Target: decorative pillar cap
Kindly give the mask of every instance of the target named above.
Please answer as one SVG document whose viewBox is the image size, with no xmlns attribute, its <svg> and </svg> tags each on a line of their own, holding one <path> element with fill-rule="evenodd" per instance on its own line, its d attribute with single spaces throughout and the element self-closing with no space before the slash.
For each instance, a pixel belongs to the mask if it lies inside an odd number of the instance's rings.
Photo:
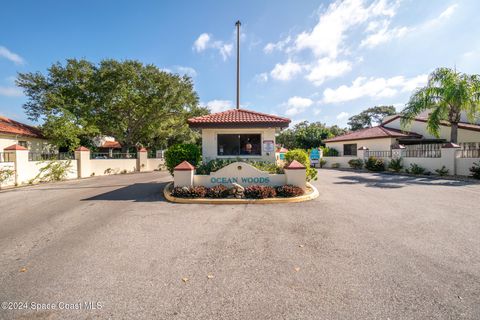
<svg viewBox="0 0 480 320">
<path fill-rule="evenodd" d="M 74 151 L 91 151 L 89 149 L 83 146 L 81 146 L 79 147 Z"/>
<path fill-rule="evenodd" d="M 454 143 L 450 142 L 447 143 L 442 145 L 442 148 L 460 148 L 460 146 Z"/>
<path fill-rule="evenodd" d="M 293 160 L 290 164 L 285 167 L 284 169 L 291 170 L 297 170 L 306 169 L 306 167 L 302 164 L 296 160 Z"/>
<path fill-rule="evenodd" d="M 12 145 L 6 148 L 3 149 L 7 151 L 22 150 L 28 150 L 28 149 L 20 145 L 16 144 L 15 144 L 13 145 Z"/>
<path fill-rule="evenodd" d="M 364 146 L 360 146 L 362 147 L 358 148 L 358 150 L 370 150 L 366 147 Z"/>
<path fill-rule="evenodd" d="M 188 162 L 186 161 L 184 161 L 178 165 L 173 169 L 176 171 L 192 171 L 196 168 Z"/>
<path fill-rule="evenodd" d="M 138 151 L 141 152 L 147 152 L 147 149 L 143 147 Z"/>
</svg>

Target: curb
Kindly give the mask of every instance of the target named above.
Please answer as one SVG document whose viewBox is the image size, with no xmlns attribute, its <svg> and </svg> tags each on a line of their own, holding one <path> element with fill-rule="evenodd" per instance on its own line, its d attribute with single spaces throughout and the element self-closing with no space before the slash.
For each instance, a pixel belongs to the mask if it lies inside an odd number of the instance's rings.
<svg viewBox="0 0 480 320">
<path fill-rule="evenodd" d="M 291 203 L 302 202 L 312 200 L 318 197 L 319 193 L 317 189 L 311 184 L 307 182 L 307 187 L 313 189 L 311 193 L 296 197 L 288 198 L 279 198 L 257 199 L 226 199 L 190 198 L 181 198 L 175 197 L 170 194 L 170 190 L 173 182 L 169 182 L 164 188 L 163 193 L 166 200 L 174 203 L 193 204 L 264 204 L 287 203 Z"/>
</svg>

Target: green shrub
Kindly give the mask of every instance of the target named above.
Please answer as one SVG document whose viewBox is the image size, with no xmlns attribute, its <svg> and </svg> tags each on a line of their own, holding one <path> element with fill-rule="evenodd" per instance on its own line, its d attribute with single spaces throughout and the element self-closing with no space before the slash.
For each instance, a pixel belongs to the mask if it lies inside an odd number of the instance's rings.
<svg viewBox="0 0 480 320">
<path fill-rule="evenodd" d="M 276 193 L 275 188 L 268 186 L 253 185 L 245 188 L 244 193 L 245 197 L 248 198 L 253 199 L 257 199 L 272 198 L 276 196 Z"/>
<path fill-rule="evenodd" d="M 317 178 L 317 172 L 315 168 L 311 168 L 310 165 L 310 160 L 308 154 L 305 150 L 299 149 L 295 149 L 288 151 L 285 155 L 285 159 L 289 165 L 293 160 L 294 160 L 298 161 L 306 167 L 306 180 L 309 181 L 316 180 Z"/>
<path fill-rule="evenodd" d="M 385 169 L 385 164 L 383 160 L 384 159 L 380 159 L 373 156 L 372 156 L 365 160 L 365 168 L 370 171 L 378 172 L 386 170 Z"/>
<path fill-rule="evenodd" d="M 271 174 L 280 174 L 284 173 L 284 169 L 275 163 L 263 161 L 248 161 L 247 163 L 260 170 L 263 171 L 267 172 Z"/>
<path fill-rule="evenodd" d="M 319 164 L 320 168 L 324 168 L 322 167 L 328 162 L 326 160 L 322 158 L 321 160 L 320 158 Z"/>
<path fill-rule="evenodd" d="M 41 162 L 46 164 L 39 169 L 39 173 L 32 179 L 31 178 L 31 183 L 38 181 L 44 182 L 57 181 L 65 180 L 71 171 L 70 164 L 71 166 L 71 160 L 63 161 L 57 160 L 47 161 Z"/>
<path fill-rule="evenodd" d="M 397 159 L 392 159 L 389 164 L 388 166 L 389 170 L 395 172 L 399 172 L 401 171 L 403 167 L 402 160 L 403 159 L 399 158 Z"/>
<path fill-rule="evenodd" d="M 304 194 L 304 190 L 301 188 L 297 186 L 289 185 L 282 185 L 284 186 L 279 186 L 276 188 L 276 192 L 277 196 L 282 197 L 294 197 L 299 196 Z"/>
<path fill-rule="evenodd" d="M 405 171 L 410 174 L 419 175 L 426 174 L 426 169 L 414 163 L 412 163 L 411 165 L 410 163 L 410 168 L 407 168 Z"/>
<path fill-rule="evenodd" d="M 174 168 L 182 162 L 187 160 L 191 165 L 196 166 L 200 162 L 201 158 L 201 153 L 200 149 L 197 145 L 193 144 L 177 144 L 170 147 L 165 153 L 165 162 L 166 166 L 171 174 L 173 174 Z"/>
<path fill-rule="evenodd" d="M 331 168 L 340 168 L 340 163 L 332 163 L 331 166 Z"/>
<path fill-rule="evenodd" d="M 14 176 L 15 172 L 13 169 L 3 168 L 5 169 L 0 169 L 0 190 L 1 188 L 1 184 L 8 180 L 12 177 Z"/>
<path fill-rule="evenodd" d="M 299 162 L 305 166 L 308 167 L 310 166 L 310 162 L 308 154 L 305 150 L 301 149 L 292 149 L 285 153 L 285 159 L 287 163 L 291 163 L 294 159 L 295 160 Z"/>
<path fill-rule="evenodd" d="M 353 160 L 349 160 L 348 163 L 351 168 L 358 170 L 363 168 L 363 160 L 361 159 L 351 159 Z"/>
<path fill-rule="evenodd" d="M 473 166 L 469 169 L 472 174 L 471 175 L 472 177 L 476 179 L 480 179 L 480 162 L 478 163 L 473 163 Z"/>
<path fill-rule="evenodd" d="M 435 172 L 440 176 L 444 176 L 448 175 L 449 171 L 445 166 L 441 166 L 443 167 L 439 169 L 436 169 Z"/>
<path fill-rule="evenodd" d="M 201 163 L 196 169 L 196 173 L 202 175 L 207 175 L 211 173 L 211 172 L 215 172 L 224 167 L 232 163 L 237 161 L 238 160 L 230 159 L 215 159 L 205 163 Z"/>
<path fill-rule="evenodd" d="M 338 156 L 339 154 L 339 152 L 335 149 L 321 146 L 320 148 L 322 151 L 323 156 L 327 157 L 330 156 Z"/>
<path fill-rule="evenodd" d="M 211 198 L 225 198 L 227 197 L 229 193 L 229 189 L 224 185 L 217 185 L 207 189 L 206 197 Z"/>
</svg>

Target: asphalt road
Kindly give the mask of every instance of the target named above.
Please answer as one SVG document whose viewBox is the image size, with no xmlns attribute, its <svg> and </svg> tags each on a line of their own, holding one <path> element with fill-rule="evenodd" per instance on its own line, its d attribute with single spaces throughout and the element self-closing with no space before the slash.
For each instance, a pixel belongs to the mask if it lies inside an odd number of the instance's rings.
<svg viewBox="0 0 480 320">
<path fill-rule="evenodd" d="M 363 173 L 322 170 L 316 183 L 321 197 L 306 203 L 267 205 L 187 205 L 166 203 L 160 193 L 169 176 L 159 172 L 94 178 L 25 188 L 0 193 L 0 301 L 27 303 L 28 310 L 0 310 L 0 318 L 37 319 L 104 319 L 391 319 L 480 319 L 480 185 L 444 180 L 429 180 Z M 31 308 L 45 308 L 53 306 L 58 309 L 36 310 Z M 97 308 L 88 310 L 84 301 Z M 80 309 L 58 310 L 67 307 Z"/>
</svg>

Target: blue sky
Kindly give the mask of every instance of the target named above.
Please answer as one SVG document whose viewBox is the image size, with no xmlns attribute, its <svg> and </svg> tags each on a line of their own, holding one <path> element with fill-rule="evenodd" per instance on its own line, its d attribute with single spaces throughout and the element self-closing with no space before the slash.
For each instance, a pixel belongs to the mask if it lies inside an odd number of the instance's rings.
<svg viewBox="0 0 480 320">
<path fill-rule="evenodd" d="M 232 108 L 235 100 L 235 20 L 242 20 L 241 55 L 241 105 L 246 108 L 290 117 L 295 123 L 302 120 L 317 121 L 345 126 L 348 117 L 374 105 L 393 104 L 400 110 L 415 87 L 423 85 L 429 72 L 438 66 L 455 67 L 465 73 L 480 73 L 480 25 L 478 17 L 480 2 L 476 0 L 396 1 L 381 0 L 313 1 L 176 1 L 20 1 L 4 1 L 0 6 L 0 114 L 18 120 L 28 122 L 22 108 L 25 98 L 13 82 L 17 72 L 44 72 L 52 63 L 74 57 L 97 61 L 105 58 L 136 59 L 173 72 L 186 73 L 192 76 L 202 104 L 210 107 L 213 112 Z"/>
</svg>

